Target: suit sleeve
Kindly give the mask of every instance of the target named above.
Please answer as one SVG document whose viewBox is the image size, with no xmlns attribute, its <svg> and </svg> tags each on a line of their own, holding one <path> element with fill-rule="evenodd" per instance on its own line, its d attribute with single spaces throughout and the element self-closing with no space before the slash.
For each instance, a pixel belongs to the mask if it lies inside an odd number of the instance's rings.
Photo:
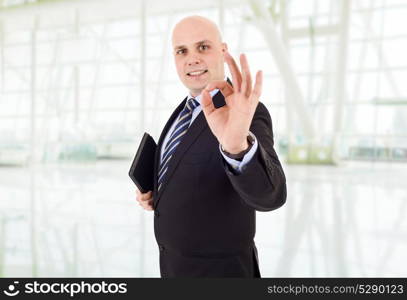
<svg viewBox="0 0 407 300">
<path fill-rule="evenodd" d="M 263 103 L 259 102 L 254 115 L 250 130 L 255 136 L 258 142 L 258 149 L 252 158 L 244 168 L 242 172 L 236 172 L 223 158 L 224 168 L 234 188 L 247 205 L 259 211 L 270 211 L 279 208 L 285 203 L 287 195 L 286 180 L 282 167 L 273 146 L 274 144 L 273 138 L 272 123 L 270 115 Z"/>
</svg>

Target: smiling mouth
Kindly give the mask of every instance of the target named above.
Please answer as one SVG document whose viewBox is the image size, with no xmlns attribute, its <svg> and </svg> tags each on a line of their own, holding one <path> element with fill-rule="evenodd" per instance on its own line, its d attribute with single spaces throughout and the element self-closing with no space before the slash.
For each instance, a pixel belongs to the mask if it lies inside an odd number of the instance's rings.
<svg viewBox="0 0 407 300">
<path fill-rule="evenodd" d="M 186 73 L 187 75 L 188 76 L 193 77 L 197 77 L 204 74 L 208 72 L 208 70 L 201 70 L 199 71 L 195 71 Z"/>
</svg>

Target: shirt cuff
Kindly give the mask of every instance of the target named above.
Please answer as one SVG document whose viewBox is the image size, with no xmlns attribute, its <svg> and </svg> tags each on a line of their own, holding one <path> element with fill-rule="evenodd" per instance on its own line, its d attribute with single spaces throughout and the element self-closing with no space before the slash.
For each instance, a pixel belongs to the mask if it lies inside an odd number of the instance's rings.
<svg viewBox="0 0 407 300">
<path fill-rule="evenodd" d="M 254 139 L 254 143 L 249 151 L 244 156 L 241 161 L 236 160 L 229 157 L 225 155 L 221 148 L 221 146 L 219 143 L 219 149 L 223 157 L 226 161 L 233 169 L 233 170 L 239 172 L 237 173 L 242 173 L 244 169 L 244 168 L 251 160 L 256 152 L 258 147 L 258 143 L 257 139 L 254 135 L 253 133 L 249 132 L 249 133 Z"/>
</svg>

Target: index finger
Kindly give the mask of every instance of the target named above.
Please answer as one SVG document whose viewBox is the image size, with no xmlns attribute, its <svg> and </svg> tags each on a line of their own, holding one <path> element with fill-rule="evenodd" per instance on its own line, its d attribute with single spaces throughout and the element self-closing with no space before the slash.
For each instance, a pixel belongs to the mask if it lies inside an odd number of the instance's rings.
<svg viewBox="0 0 407 300">
<path fill-rule="evenodd" d="M 242 80 L 242 76 L 237 64 L 233 58 L 229 53 L 230 52 L 226 52 L 226 54 L 225 58 L 232 76 L 232 81 L 234 89 L 238 92 L 240 92 L 240 89 Z"/>
</svg>

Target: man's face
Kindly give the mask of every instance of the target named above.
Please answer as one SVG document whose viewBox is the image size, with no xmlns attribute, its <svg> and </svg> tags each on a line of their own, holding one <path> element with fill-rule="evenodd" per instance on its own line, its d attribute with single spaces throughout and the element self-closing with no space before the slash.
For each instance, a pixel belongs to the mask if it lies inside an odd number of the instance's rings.
<svg viewBox="0 0 407 300">
<path fill-rule="evenodd" d="M 178 75 L 182 82 L 190 91 L 193 97 L 199 95 L 209 82 L 224 79 L 224 55 L 227 48 L 226 44 L 221 42 L 219 34 L 216 28 L 211 24 L 206 24 L 202 22 L 190 20 L 190 21 L 178 24 L 174 30 L 173 35 L 173 47 L 175 63 Z"/>
</svg>

